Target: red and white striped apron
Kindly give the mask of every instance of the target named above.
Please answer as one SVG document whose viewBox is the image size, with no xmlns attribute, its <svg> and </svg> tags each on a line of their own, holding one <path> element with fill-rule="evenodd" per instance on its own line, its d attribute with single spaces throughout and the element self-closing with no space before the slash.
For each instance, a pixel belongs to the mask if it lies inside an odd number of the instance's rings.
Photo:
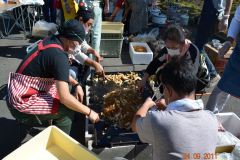
<svg viewBox="0 0 240 160">
<path fill-rule="evenodd" d="M 59 102 L 59 98 L 56 86 L 56 83 L 54 79 L 48 78 L 33 77 L 25 75 L 22 74 L 23 71 L 28 65 L 37 55 L 41 53 L 40 51 L 50 48 L 57 48 L 63 50 L 63 49 L 60 45 L 54 44 L 50 44 L 43 46 L 43 41 L 42 41 L 38 44 L 38 48 L 37 51 L 30 55 L 23 63 L 18 70 L 17 73 L 12 73 L 12 71 L 9 75 L 8 85 L 8 89 L 9 103 L 16 109 L 21 112 L 28 114 L 52 114 L 57 113 L 58 109 Z"/>
</svg>

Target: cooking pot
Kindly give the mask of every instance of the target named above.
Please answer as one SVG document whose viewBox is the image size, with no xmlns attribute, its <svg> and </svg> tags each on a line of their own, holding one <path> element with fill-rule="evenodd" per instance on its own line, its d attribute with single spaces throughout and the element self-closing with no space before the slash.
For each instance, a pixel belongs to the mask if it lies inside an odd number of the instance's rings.
<svg viewBox="0 0 240 160">
<path fill-rule="evenodd" d="M 151 16 L 155 16 L 153 15 L 157 16 L 162 12 L 158 9 L 156 7 L 155 9 L 151 9 L 150 12 Z"/>
<path fill-rule="evenodd" d="M 153 15 L 152 20 L 153 23 L 160 24 L 166 24 L 167 17 L 165 16 L 167 15 L 161 14 L 159 15 Z"/>
<path fill-rule="evenodd" d="M 181 17 L 181 21 L 182 25 L 187 26 L 188 24 L 189 19 L 189 15 L 187 14 L 183 14 L 179 17 Z"/>
</svg>

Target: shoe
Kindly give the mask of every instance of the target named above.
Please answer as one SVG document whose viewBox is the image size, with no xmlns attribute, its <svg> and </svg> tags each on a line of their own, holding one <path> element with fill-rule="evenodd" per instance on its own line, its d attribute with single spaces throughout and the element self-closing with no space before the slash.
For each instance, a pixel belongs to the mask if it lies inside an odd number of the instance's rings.
<svg viewBox="0 0 240 160">
<path fill-rule="evenodd" d="M 218 73 L 215 77 L 210 80 L 209 87 L 213 87 L 217 85 L 217 84 L 221 78 L 221 77 Z"/>
</svg>

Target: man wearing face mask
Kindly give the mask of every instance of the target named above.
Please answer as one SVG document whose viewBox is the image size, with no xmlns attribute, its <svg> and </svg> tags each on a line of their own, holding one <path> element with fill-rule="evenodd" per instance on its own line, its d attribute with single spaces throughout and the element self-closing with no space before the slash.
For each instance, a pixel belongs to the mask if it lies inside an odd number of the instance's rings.
<svg viewBox="0 0 240 160">
<path fill-rule="evenodd" d="M 97 122 L 99 118 L 98 114 L 80 102 L 73 96 L 69 92 L 69 67 L 68 54 L 74 50 L 76 46 L 80 45 L 85 38 L 85 32 L 83 26 L 76 20 L 69 20 L 60 27 L 58 31 L 59 35 L 54 35 L 46 38 L 37 45 L 39 46 L 23 60 L 15 73 L 10 73 L 9 81 L 8 104 L 10 110 L 14 117 L 23 123 L 30 124 L 40 123 L 45 121 L 52 120 L 54 124 L 68 134 L 70 133 L 73 115 L 74 111 L 87 115 L 93 123 Z M 70 82 L 76 89 L 80 89 L 82 87 L 75 81 Z"/>
<path fill-rule="evenodd" d="M 217 143 L 218 123 L 217 119 L 212 112 L 204 110 L 204 105 L 202 99 L 195 100 L 195 90 L 197 82 L 197 78 L 194 72 L 191 61 L 182 57 L 173 57 L 171 61 L 164 66 L 162 70 L 162 74 L 156 78 L 161 79 L 164 87 L 164 95 L 167 105 L 165 110 L 161 111 L 151 108 L 159 105 L 150 98 L 148 98 L 135 115 L 132 124 L 132 130 L 137 132 L 139 137 L 142 142 L 152 144 L 153 148 L 153 160 L 164 160 L 195 159 L 196 153 L 199 155 L 199 159 L 203 159 L 205 153 L 212 155 L 210 159 L 215 160 L 216 159 L 215 152 L 215 148 Z"/>
<path fill-rule="evenodd" d="M 100 63 L 100 60 L 101 62 L 103 58 L 101 57 L 99 53 L 90 46 L 87 43 L 85 39 L 82 44 L 77 47 L 74 51 L 74 58 L 81 64 L 86 64 L 91 66 L 95 68 L 96 73 L 100 74 L 100 75 L 104 74 L 103 68 Z M 90 8 L 87 7 L 85 3 L 81 2 L 79 6 L 79 9 L 77 15 L 78 16 L 74 19 L 81 21 L 79 22 L 83 25 L 85 32 L 85 33 L 87 36 L 92 26 L 94 21 L 93 12 Z M 93 54 L 96 58 L 96 62 L 89 58 L 86 54 Z"/>
<path fill-rule="evenodd" d="M 190 40 L 186 39 L 183 31 L 182 28 L 175 26 L 170 26 L 166 31 L 164 36 L 163 38 L 165 42 L 165 46 L 158 54 L 148 66 L 144 74 L 144 76 L 142 80 L 139 84 L 140 91 L 143 91 L 146 82 L 150 76 L 157 73 L 161 73 L 161 70 L 164 65 L 168 62 L 175 56 L 184 57 L 191 60 L 193 65 L 194 70 L 194 74 L 197 74 L 199 66 L 199 52 L 197 48 Z"/>
</svg>

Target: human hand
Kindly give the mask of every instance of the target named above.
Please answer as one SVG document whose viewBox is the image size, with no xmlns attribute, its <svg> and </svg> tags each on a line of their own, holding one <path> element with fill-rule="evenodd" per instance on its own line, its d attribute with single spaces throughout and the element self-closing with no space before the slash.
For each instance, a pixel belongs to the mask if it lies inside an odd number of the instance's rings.
<svg viewBox="0 0 240 160">
<path fill-rule="evenodd" d="M 224 15 L 223 17 L 218 24 L 218 30 L 221 32 L 223 32 L 227 30 L 228 24 L 229 15 Z"/>
<path fill-rule="evenodd" d="M 103 57 L 101 56 L 100 55 L 97 51 L 94 50 L 94 53 L 93 53 L 96 58 L 96 62 L 101 63 L 99 62 L 103 61 Z"/>
<path fill-rule="evenodd" d="M 218 131 L 223 132 L 225 131 L 225 129 L 222 125 L 221 122 L 218 121 Z"/>
<path fill-rule="evenodd" d="M 116 16 L 112 16 L 112 14 L 110 17 L 106 17 L 106 20 L 112 22 L 113 22 L 113 21 L 115 17 Z"/>
<path fill-rule="evenodd" d="M 141 92 L 143 92 L 145 87 L 146 82 L 143 78 L 138 84 L 138 90 Z"/>
<path fill-rule="evenodd" d="M 104 14 L 105 16 L 108 12 L 109 14 L 109 5 L 105 5 L 104 8 Z"/>
<path fill-rule="evenodd" d="M 105 76 L 103 75 L 105 75 L 104 70 L 101 64 L 97 63 L 96 62 L 95 69 L 96 74 L 101 75 Z"/>
<path fill-rule="evenodd" d="M 97 114 L 99 113 L 94 112 L 96 111 L 90 110 L 90 114 L 88 116 L 91 122 L 94 123 L 98 122 L 100 119 L 99 115 Z"/>
<path fill-rule="evenodd" d="M 227 42 L 224 42 L 222 47 L 220 48 L 218 52 L 218 56 L 221 58 L 223 58 L 226 53 L 228 52 L 231 47 L 231 42 L 229 41 L 225 41 Z"/>
<path fill-rule="evenodd" d="M 83 101 L 84 93 L 82 87 L 79 85 L 77 85 L 75 89 L 75 96 L 78 101 L 82 103 Z"/>
<path fill-rule="evenodd" d="M 160 98 L 155 101 L 157 107 L 161 110 L 165 110 L 167 105 L 166 106 L 166 102 L 164 98 Z"/>
<path fill-rule="evenodd" d="M 156 104 L 152 99 L 152 98 L 149 97 L 145 100 L 144 104 L 148 106 L 150 108 L 157 105 Z"/>
</svg>

